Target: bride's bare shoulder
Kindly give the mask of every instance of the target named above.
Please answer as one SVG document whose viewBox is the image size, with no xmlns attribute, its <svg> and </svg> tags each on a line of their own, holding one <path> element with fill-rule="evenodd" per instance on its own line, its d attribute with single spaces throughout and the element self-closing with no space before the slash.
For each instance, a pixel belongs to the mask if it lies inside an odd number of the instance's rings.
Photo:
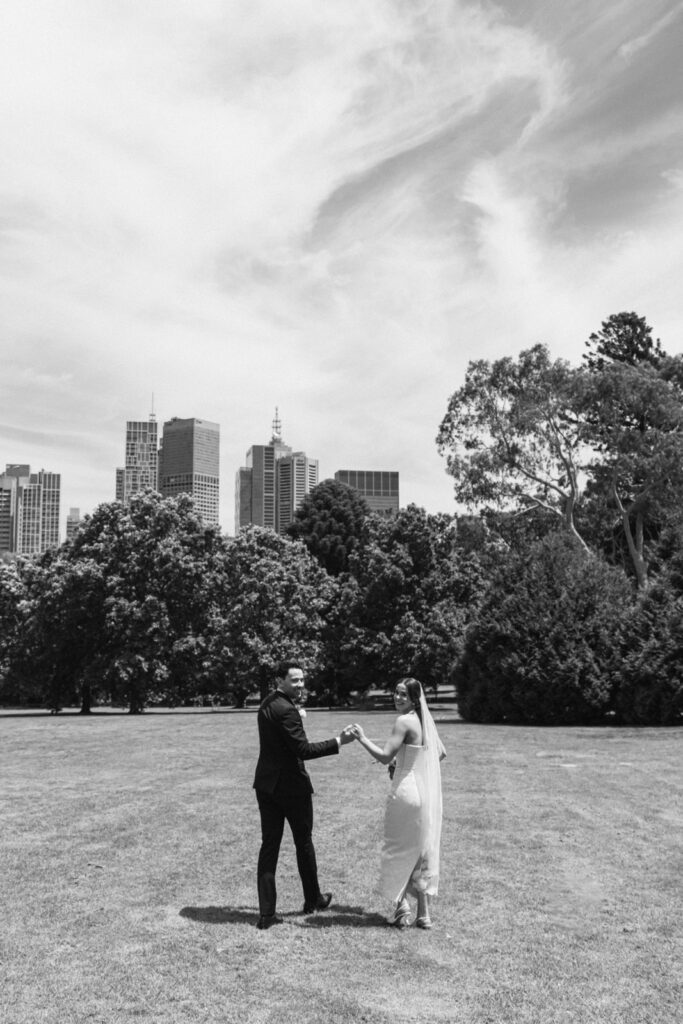
<svg viewBox="0 0 683 1024">
<path fill-rule="evenodd" d="M 422 733 L 419 720 L 413 712 L 408 712 L 397 717 L 396 721 L 405 732 L 405 742 L 421 744 L 422 739 Z"/>
</svg>

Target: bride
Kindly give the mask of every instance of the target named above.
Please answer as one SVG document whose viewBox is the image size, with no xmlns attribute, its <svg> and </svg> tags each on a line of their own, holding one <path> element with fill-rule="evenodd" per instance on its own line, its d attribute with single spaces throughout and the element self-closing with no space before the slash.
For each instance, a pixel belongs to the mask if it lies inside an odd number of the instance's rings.
<svg viewBox="0 0 683 1024">
<path fill-rule="evenodd" d="M 398 714 L 390 737 L 382 748 L 368 739 L 360 725 L 355 724 L 351 730 L 358 741 L 377 761 L 388 765 L 392 783 L 386 804 L 383 845 L 378 890 L 393 903 L 392 925 L 401 928 L 408 926 L 411 910 L 407 895 L 417 898 L 417 914 L 415 925 L 421 928 L 432 928 L 428 900 L 438 892 L 440 842 L 442 811 L 440 762 L 446 755 L 425 700 L 421 683 L 407 676 L 397 683 L 394 693 L 394 702 Z"/>
</svg>

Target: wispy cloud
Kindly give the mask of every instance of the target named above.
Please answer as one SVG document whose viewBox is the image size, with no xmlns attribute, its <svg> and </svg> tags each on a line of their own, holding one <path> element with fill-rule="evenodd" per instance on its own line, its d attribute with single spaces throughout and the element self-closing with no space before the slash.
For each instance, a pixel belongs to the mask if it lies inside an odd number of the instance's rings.
<svg viewBox="0 0 683 1024">
<path fill-rule="evenodd" d="M 678 3 L 655 20 L 647 31 L 623 43 L 618 50 L 619 55 L 626 60 L 630 60 L 633 56 L 653 43 L 661 33 L 667 29 L 683 15 L 683 3 Z"/>
<path fill-rule="evenodd" d="M 627 306 L 648 315 L 662 337 L 680 326 L 673 272 L 682 256 L 676 225 L 682 208 L 675 170 L 683 165 L 678 59 L 681 4 L 621 0 L 600 11 L 584 0 L 570 9 L 554 0 L 498 5 L 440 0 L 345 1 L 207 0 L 122 4 L 107 0 L 7 0 L 0 13 L 0 132 L 0 298 L 3 310 L 1 404 L 5 423 L 0 460 L 50 462 L 63 473 L 65 504 L 88 507 L 113 495 L 113 469 L 122 460 L 124 420 L 146 415 L 154 392 L 158 418 L 198 415 L 222 423 L 223 522 L 231 528 L 232 480 L 248 446 L 268 436 L 273 407 L 280 404 L 287 441 L 319 458 L 324 475 L 342 466 L 401 470 L 402 498 L 449 509 L 451 489 L 432 442 L 449 393 L 474 355 L 513 352 L 540 339 L 571 356 L 605 315 Z"/>
</svg>

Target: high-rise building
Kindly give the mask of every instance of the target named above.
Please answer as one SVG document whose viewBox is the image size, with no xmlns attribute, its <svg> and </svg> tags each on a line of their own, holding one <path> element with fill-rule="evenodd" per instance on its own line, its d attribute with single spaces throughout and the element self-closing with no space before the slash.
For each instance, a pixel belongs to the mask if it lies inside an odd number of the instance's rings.
<svg viewBox="0 0 683 1024">
<path fill-rule="evenodd" d="M 276 462 L 284 455 L 290 454 L 292 449 L 282 441 L 280 420 L 276 409 L 272 435 L 270 443 L 265 445 L 253 445 L 246 453 L 246 465 L 238 470 L 235 479 L 235 532 L 245 525 L 256 525 L 276 530 L 276 477 L 275 470 Z"/>
<path fill-rule="evenodd" d="M 191 494 L 196 509 L 205 524 L 219 524 L 219 452 L 220 430 L 219 424 L 195 418 L 183 419 L 175 417 L 164 423 L 161 447 L 159 453 L 159 490 L 164 497 L 173 497 L 183 493 Z"/>
<path fill-rule="evenodd" d="M 282 534 L 294 518 L 295 511 L 301 506 L 304 496 L 310 492 L 318 483 L 318 460 L 309 459 L 304 452 L 295 452 L 280 458 L 276 464 L 277 522 L 277 531 Z"/>
<path fill-rule="evenodd" d="M 18 483 L 17 477 L 6 474 L 0 475 L 0 551 L 11 552 L 16 551 L 16 525 L 15 527 Z"/>
<path fill-rule="evenodd" d="M 252 469 L 248 467 L 242 467 L 236 472 L 235 483 L 235 533 L 237 533 L 241 527 L 252 523 L 252 489 L 251 485 L 252 477 Z"/>
<path fill-rule="evenodd" d="M 80 515 L 80 509 L 72 507 L 70 509 L 66 519 L 66 537 L 67 541 L 73 539 L 81 520 Z"/>
<path fill-rule="evenodd" d="M 60 475 L 42 470 L 37 473 L 30 473 L 30 466 L 23 464 L 8 464 L 4 474 L 0 476 L 0 550 L 28 555 L 40 553 L 59 545 L 59 528 L 61 479 Z"/>
<path fill-rule="evenodd" d="M 391 515 L 397 513 L 399 509 L 399 472 L 392 471 L 338 470 L 334 475 L 334 479 L 351 487 L 363 496 L 371 511 L 384 515 Z"/>
<path fill-rule="evenodd" d="M 126 422 L 125 467 L 116 469 L 116 500 L 127 502 L 131 495 L 146 488 L 158 489 L 158 427 L 155 415 L 151 412 L 148 421 L 130 421 Z"/>
<path fill-rule="evenodd" d="M 281 422 L 276 408 L 271 443 L 264 445 L 253 445 L 247 452 L 246 465 L 238 470 L 235 480 L 235 532 L 245 525 L 258 525 L 282 532 L 291 521 L 304 496 L 318 481 L 318 461 L 308 458 L 304 452 L 293 452 L 292 448 L 283 442 Z"/>
</svg>

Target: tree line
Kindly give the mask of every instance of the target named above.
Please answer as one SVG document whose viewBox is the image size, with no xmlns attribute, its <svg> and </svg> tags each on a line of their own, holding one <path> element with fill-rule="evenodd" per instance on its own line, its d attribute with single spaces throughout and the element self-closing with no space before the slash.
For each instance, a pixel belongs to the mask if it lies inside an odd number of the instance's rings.
<svg viewBox="0 0 683 1024">
<path fill-rule="evenodd" d="M 439 686 L 455 684 L 460 715 L 481 722 L 678 724 L 683 708 L 683 357 L 667 355 L 644 319 L 631 312 L 611 316 L 589 340 L 581 366 L 553 359 L 543 344 L 503 360 L 470 362 L 463 385 L 452 395 L 436 438 L 464 513 L 431 515 L 413 505 L 390 517 L 374 516 L 358 493 L 335 481 L 324 481 L 306 497 L 286 537 L 252 526 L 232 538 L 203 525 L 188 496 L 168 500 L 151 491 L 134 495 L 128 504 L 104 503 L 83 521 L 74 539 L 39 557 L 0 563 L 0 702 L 58 707 L 77 703 L 85 713 L 99 702 L 111 702 L 137 713 L 153 702 L 174 705 L 212 699 L 241 706 L 250 693 L 266 694 L 279 660 L 301 657 L 314 704 L 338 704 L 410 672 L 437 694 Z"/>
<path fill-rule="evenodd" d="M 429 515 L 412 505 L 386 521 L 370 514 L 363 499 L 346 486 L 327 480 L 312 493 L 292 533 L 309 531 L 301 538 L 251 526 L 230 539 L 217 528 L 203 526 L 188 495 L 168 500 L 151 491 L 135 494 L 127 504 L 104 503 L 83 521 L 74 539 L 38 557 L 0 565 L 0 701 L 59 707 L 78 703 L 84 712 L 100 701 L 126 706 L 135 714 L 151 703 L 178 705 L 205 699 L 242 705 L 250 693 L 266 694 L 281 659 L 302 658 L 313 702 L 335 704 L 370 687 L 388 682 L 410 665 L 434 688 L 449 677 L 462 632 L 462 619 L 473 583 L 469 561 L 452 559 L 454 517 Z"/>
<path fill-rule="evenodd" d="M 668 356 L 645 319 L 631 311 L 610 316 L 588 340 L 580 367 L 551 357 L 546 346 L 539 344 L 513 358 L 470 362 L 463 386 L 452 395 L 436 441 L 454 479 L 456 499 L 479 512 L 505 539 L 508 547 L 467 632 L 456 671 L 460 713 L 475 720 L 553 723 L 618 721 L 636 724 L 680 724 L 683 708 L 683 356 Z"/>
</svg>

